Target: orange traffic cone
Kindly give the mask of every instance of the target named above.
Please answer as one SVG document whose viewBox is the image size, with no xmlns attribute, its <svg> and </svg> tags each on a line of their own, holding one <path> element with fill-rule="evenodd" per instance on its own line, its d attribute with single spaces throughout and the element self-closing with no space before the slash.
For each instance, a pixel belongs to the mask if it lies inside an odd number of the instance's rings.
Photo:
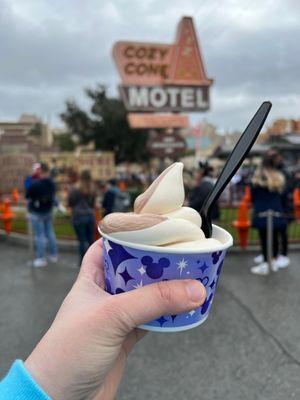
<svg viewBox="0 0 300 400">
<path fill-rule="evenodd" d="M 12 196 L 14 203 L 18 203 L 20 198 L 20 196 L 17 188 L 14 188 L 12 191 Z"/>
<path fill-rule="evenodd" d="M 238 217 L 236 221 L 233 221 L 233 226 L 235 226 L 237 230 L 239 238 L 239 244 L 241 248 L 246 248 L 248 244 L 248 237 L 250 225 L 250 221 L 248 217 L 248 209 L 247 204 L 244 200 L 240 205 L 240 206 L 238 210 Z"/>
<path fill-rule="evenodd" d="M 293 194 L 294 209 L 294 213 L 295 219 L 300 219 L 300 188 L 295 188 Z"/>
<path fill-rule="evenodd" d="M 248 184 L 245 188 L 244 196 L 242 200 L 243 201 L 247 203 L 248 204 L 252 203 L 251 202 L 251 189 L 249 185 Z"/>
<path fill-rule="evenodd" d="M 5 198 L 4 203 L 3 209 L 3 213 L 0 217 L 0 219 L 2 219 L 4 224 L 4 228 L 7 235 L 9 235 L 11 231 L 12 221 L 15 218 L 15 214 L 11 211 L 10 204 L 10 200 Z"/>
</svg>

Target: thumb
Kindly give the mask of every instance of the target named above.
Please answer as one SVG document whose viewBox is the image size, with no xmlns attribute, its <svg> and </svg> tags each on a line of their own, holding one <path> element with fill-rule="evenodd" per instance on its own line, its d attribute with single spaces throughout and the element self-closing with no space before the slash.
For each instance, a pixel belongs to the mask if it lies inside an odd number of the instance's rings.
<svg viewBox="0 0 300 400">
<path fill-rule="evenodd" d="M 142 287 L 132 291 L 108 297 L 106 306 L 110 309 L 110 313 L 115 315 L 116 318 L 111 318 L 111 324 L 120 326 L 125 328 L 128 333 L 135 327 L 141 324 L 148 322 L 161 316 L 161 315 L 176 314 L 186 312 L 200 306 L 205 301 L 206 293 L 204 286 L 199 282 L 195 280 L 173 280 L 169 281 L 164 281 Z"/>
</svg>

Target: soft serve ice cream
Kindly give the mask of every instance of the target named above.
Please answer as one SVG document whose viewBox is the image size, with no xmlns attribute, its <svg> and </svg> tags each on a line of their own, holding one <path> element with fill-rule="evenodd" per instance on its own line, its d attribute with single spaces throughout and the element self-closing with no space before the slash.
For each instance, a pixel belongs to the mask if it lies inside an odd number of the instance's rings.
<svg viewBox="0 0 300 400">
<path fill-rule="evenodd" d="M 134 204 L 134 212 L 124 213 L 113 213 L 106 216 L 100 223 L 100 230 L 101 232 L 114 238 L 128 242 L 154 246 L 161 246 L 181 249 L 206 249 L 211 251 L 220 246 L 220 242 L 213 238 L 207 239 L 201 229 L 201 218 L 198 212 L 192 208 L 183 206 L 185 195 L 183 180 L 183 163 L 176 162 L 163 171 L 144 193 L 137 197 Z"/>
</svg>

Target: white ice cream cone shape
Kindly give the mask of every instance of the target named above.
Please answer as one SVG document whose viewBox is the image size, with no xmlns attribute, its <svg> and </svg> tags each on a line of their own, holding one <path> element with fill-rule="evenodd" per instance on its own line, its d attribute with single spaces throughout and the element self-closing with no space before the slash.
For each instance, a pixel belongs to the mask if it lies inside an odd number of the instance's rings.
<svg viewBox="0 0 300 400">
<path fill-rule="evenodd" d="M 201 228 L 201 218 L 198 212 L 192 208 L 183 206 L 185 195 L 183 180 L 183 164 L 180 162 L 176 162 L 163 171 L 144 193 L 137 197 L 134 204 L 134 213 L 112 213 L 105 217 L 101 222 L 100 227 L 100 231 L 117 239 L 133 243 L 137 243 L 146 245 L 191 248 L 195 247 L 210 248 L 220 244 L 216 239 L 206 239 Z"/>
</svg>

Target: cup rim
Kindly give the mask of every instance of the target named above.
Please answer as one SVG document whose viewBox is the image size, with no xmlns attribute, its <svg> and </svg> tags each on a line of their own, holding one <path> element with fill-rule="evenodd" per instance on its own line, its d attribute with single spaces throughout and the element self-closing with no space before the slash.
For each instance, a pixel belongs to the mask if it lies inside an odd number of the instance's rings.
<svg viewBox="0 0 300 400">
<path fill-rule="evenodd" d="M 221 244 L 217 246 L 211 250 L 207 249 L 190 249 L 186 248 L 186 249 L 162 247 L 163 246 L 146 245 L 135 243 L 129 242 L 112 237 L 109 235 L 102 232 L 98 226 L 98 230 L 102 237 L 109 240 L 113 242 L 133 249 L 149 251 L 158 253 L 187 254 L 197 254 L 212 253 L 216 251 L 226 250 L 233 245 L 233 238 L 231 234 L 223 228 L 213 224 L 213 232 L 218 232 L 222 234 L 226 239 L 225 243 Z"/>
</svg>

